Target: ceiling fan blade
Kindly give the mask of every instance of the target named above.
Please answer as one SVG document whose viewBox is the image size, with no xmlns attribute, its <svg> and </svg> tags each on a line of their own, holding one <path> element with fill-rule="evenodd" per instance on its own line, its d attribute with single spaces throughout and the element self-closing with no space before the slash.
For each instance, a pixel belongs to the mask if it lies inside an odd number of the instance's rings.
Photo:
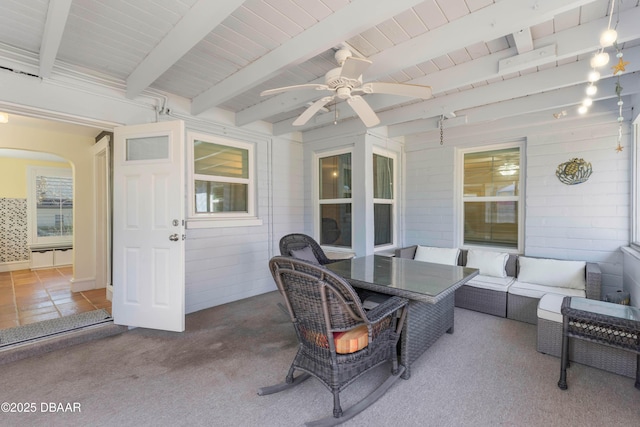
<svg viewBox="0 0 640 427">
<path fill-rule="evenodd" d="M 377 82 L 364 83 L 358 90 L 368 94 L 374 93 L 378 93 L 396 95 L 419 98 L 424 99 L 428 99 L 432 97 L 432 92 L 430 86 L 408 84 Z"/>
<path fill-rule="evenodd" d="M 290 91 L 304 89 L 328 90 L 330 90 L 327 85 L 321 84 L 315 84 L 309 83 L 311 84 L 305 84 L 276 88 L 263 91 L 260 95 L 265 96 L 277 94 Z"/>
<path fill-rule="evenodd" d="M 309 107 L 293 122 L 293 126 L 301 126 L 307 123 L 311 117 L 321 109 L 329 102 L 335 97 L 329 95 L 328 97 L 324 97 L 315 102 Z"/>
<path fill-rule="evenodd" d="M 365 59 L 353 57 L 347 57 L 344 62 L 340 74 L 341 76 L 350 79 L 355 80 L 359 78 L 367 68 L 371 65 L 372 61 Z"/>
<path fill-rule="evenodd" d="M 367 127 L 375 126 L 380 123 L 380 120 L 376 114 L 366 101 L 360 96 L 357 95 L 347 99 L 347 102 L 360 118 Z"/>
</svg>

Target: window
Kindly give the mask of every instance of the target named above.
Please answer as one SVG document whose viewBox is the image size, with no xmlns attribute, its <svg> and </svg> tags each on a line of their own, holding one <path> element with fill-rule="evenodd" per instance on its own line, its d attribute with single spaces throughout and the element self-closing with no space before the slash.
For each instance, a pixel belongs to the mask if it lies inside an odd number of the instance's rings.
<svg viewBox="0 0 640 427">
<path fill-rule="evenodd" d="M 254 144 L 224 139 L 208 135 L 189 133 L 189 141 L 192 158 L 191 162 L 193 181 L 190 194 L 190 210 L 192 218 L 222 219 L 255 217 L 254 198 Z"/>
<path fill-rule="evenodd" d="M 632 146 L 632 176 L 631 180 L 632 186 L 632 198 L 631 221 L 631 246 L 640 252 L 640 173 L 638 172 L 640 167 L 640 150 L 638 146 L 640 143 L 640 116 L 638 116 L 634 122 L 633 133 L 634 142 Z"/>
<path fill-rule="evenodd" d="M 73 181 L 71 169 L 63 168 L 29 167 L 29 187 L 28 208 L 30 244 L 36 246 L 66 244 L 71 244 L 73 235 Z"/>
<path fill-rule="evenodd" d="M 521 151 L 519 146 L 510 146 L 489 151 L 469 151 L 463 152 L 462 225 L 463 232 L 462 245 L 467 246 L 482 246 L 516 250 L 520 251 L 522 242 L 521 193 L 521 177 L 520 173 L 521 157 Z"/>
<path fill-rule="evenodd" d="M 351 240 L 352 208 L 352 197 L 351 152 L 318 158 L 319 174 L 319 190 L 320 244 L 332 246 L 349 248 L 353 245 Z"/>
<path fill-rule="evenodd" d="M 394 158 L 373 153 L 373 167 L 374 193 L 373 197 L 374 209 L 374 246 L 378 247 L 393 244 L 394 242 L 395 193 L 394 188 L 395 183 Z"/>
</svg>

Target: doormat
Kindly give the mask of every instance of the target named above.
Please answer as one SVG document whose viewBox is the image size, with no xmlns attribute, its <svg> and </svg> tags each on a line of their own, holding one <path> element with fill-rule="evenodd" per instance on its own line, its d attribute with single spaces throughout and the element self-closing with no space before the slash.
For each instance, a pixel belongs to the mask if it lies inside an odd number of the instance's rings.
<svg viewBox="0 0 640 427">
<path fill-rule="evenodd" d="M 103 309 L 67 316 L 61 318 L 44 321 L 11 328 L 0 331 L 0 348 L 11 345 L 51 336 L 72 331 L 97 324 L 109 322 L 113 320 L 109 312 Z"/>
</svg>

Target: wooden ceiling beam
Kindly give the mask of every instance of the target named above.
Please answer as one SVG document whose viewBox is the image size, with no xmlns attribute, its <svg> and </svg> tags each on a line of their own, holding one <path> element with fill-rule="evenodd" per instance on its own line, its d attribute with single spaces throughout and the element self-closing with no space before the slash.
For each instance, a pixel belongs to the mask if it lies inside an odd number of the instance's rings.
<svg viewBox="0 0 640 427">
<path fill-rule="evenodd" d="M 46 21 L 42 38 L 39 56 L 39 76 L 43 78 L 48 78 L 51 74 L 59 48 L 71 5 L 71 0 L 58 0 L 49 2 Z"/>
<path fill-rule="evenodd" d="M 373 8 L 369 0 L 355 0 L 306 30 L 222 81 L 196 97 L 192 101 L 191 113 L 197 115 L 228 100 L 253 87 L 273 77 L 287 66 L 300 63 L 314 56 L 367 29 L 420 3 L 422 0 L 399 0 L 379 2 Z"/>
<path fill-rule="evenodd" d="M 242 4 L 245 0 L 230 0 L 220 1 L 198 0 L 175 26 L 145 58 L 128 77 L 126 81 L 127 85 L 126 96 L 131 99 L 135 98 L 181 58 Z"/>
</svg>

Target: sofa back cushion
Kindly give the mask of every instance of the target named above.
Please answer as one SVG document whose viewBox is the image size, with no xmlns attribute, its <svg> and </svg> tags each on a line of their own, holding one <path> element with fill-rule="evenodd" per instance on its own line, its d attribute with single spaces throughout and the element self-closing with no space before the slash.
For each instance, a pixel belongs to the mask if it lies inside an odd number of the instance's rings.
<svg viewBox="0 0 640 427">
<path fill-rule="evenodd" d="M 507 276 L 505 269 L 509 255 L 509 253 L 469 249 L 467 255 L 467 261 L 466 265 L 467 267 L 479 269 L 479 275 L 498 277 L 503 278 Z"/>
<path fill-rule="evenodd" d="M 519 266 L 518 281 L 554 287 L 560 287 L 585 290 L 585 273 L 586 263 L 583 261 L 575 261 L 533 258 L 520 256 L 518 259 Z"/>
<path fill-rule="evenodd" d="M 444 248 L 421 246 L 417 246 L 414 260 L 441 264 L 454 265 L 454 266 L 458 265 L 459 249 L 457 248 Z"/>
</svg>

